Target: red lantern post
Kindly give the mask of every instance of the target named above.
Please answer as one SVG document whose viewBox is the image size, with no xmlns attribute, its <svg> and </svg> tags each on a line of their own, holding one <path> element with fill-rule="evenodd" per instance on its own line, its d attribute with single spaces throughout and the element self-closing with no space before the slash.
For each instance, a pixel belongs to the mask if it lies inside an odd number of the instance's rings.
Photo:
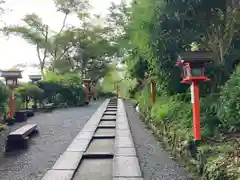
<svg viewBox="0 0 240 180">
<path fill-rule="evenodd" d="M 152 80 L 151 83 L 151 88 L 152 100 L 152 104 L 156 103 L 155 102 L 155 90 L 156 86 L 155 81 Z"/>
<path fill-rule="evenodd" d="M 89 87 L 91 80 L 92 79 L 86 79 L 88 78 L 84 79 L 83 79 L 85 87 L 85 104 L 89 105 L 87 104 L 89 104 Z"/>
<path fill-rule="evenodd" d="M 18 78 L 22 78 L 21 71 L 1 71 L 1 77 L 4 77 L 6 82 L 6 85 L 12 90 L 11 94 L 9 98 L 9 120 L 13 120 L 14 116 L 14 107 L 15 109 L 14 100 L 14 94 L 13 90 L 16 86 L 17 88 L 18 82 Z"/>
<path fill-rule="evenodd" d="M 212 60 L 212 53 L 208 52 L 183 52 L 185 53 L 181 53 L 178 59 L 176 66 L 178 66 L 182 68 L 183 72 L 183 81 L 182 79 L 181 83 L 191 84 L 191 92 L 193 119 L 193 129 L 195 142 L 199 142 L 201 140 L 200 125 L 200 107 L 199 94 L 199 90 L 198 83 L 207 81 L 211 80 L 204 76 L 204 65 Z"/>
</svg>

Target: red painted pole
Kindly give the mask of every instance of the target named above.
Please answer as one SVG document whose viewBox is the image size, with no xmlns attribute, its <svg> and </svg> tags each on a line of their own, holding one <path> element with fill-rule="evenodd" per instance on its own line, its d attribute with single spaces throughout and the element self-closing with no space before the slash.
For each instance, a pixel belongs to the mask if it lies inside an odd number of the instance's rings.
<svg viewBox="0 0 240 180">
<path fill-rule="evenodd" d="M 151 86 L 152 100 L 152 104 L 156 103 L 155 102 L 155 82 L 151 82 Z"/>
<path fill-rule="evenodd" d="M 199 92 L 199 88 L 197 83 L 196 82 L 192 82 L 191 90 L 192 100 L 193 116 L 193 125 L 194 137 L 195 141 L 199 141 L 201 140 L 200 125 L 200 109 Z"/>
<path fill-rule="evenodd" d="M 89 91 L 88 93 L 89 89 L 87 82 L 85 85 L 85 96 L 86 100 L 85 98 L 85 103 L 88 104 L 89 102 L 88 95 Z"/>
<path fill-rule="evenodd" d="M 9 98 L 9 118 L 12 119 L 14 118 L 14 93 L 12 92 Z"/>
</svg>

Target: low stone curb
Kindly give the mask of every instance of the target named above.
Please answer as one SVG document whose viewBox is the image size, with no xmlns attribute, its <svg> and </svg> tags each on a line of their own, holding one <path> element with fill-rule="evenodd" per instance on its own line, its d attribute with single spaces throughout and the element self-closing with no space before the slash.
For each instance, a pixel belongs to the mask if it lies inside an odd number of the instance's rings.
<svg viewBox="0 0 240 180">
<path fill-rule="evenodd" d="M 119 99 L 118 102 L 117 116 L 116 123 L 116 128 L 115 149 L 115 154 L 113 162 L 113 180 L 143 180 L 138 160 L 131 133 L 129 125 L 124 106 L 123 101 Z"/>
</svg>

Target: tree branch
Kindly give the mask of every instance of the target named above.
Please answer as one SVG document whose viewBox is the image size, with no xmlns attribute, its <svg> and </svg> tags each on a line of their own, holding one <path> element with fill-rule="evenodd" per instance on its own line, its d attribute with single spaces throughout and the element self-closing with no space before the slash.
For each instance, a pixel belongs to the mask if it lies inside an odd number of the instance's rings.
<svg viewBox="0 0 240 180">
<path fill-rule="evenodd" d="M 37 44 L 37 48 L 36 48 L 38 57 L 40 64 L 41 67 L 42 61 L 40 54 L 40 51 L 39 44 Z"/>
<path fill-rule="evenodd" d="M 66 24 L 66 21 L 69 13 L 65 13 L 65 15 L 63 21 L 62 26 L 60 30 L 56 36 L 56 37 L 59 36 L 62 32 Z"/>
<path fill-rule="evenodd" d="M 67 17 L 69 13 L 65 13 L 65 15 L 63 21 L 62 26 L 60 30 L 56 35 L 55 37 L 58 37 L 62 32 L 64 28 L 66 23 Z M 56 61 L 57 57 L 56 59 L 57 56 L 57 52 L 58 48 L 56 44 L 55 46 L 54 53 L 52 54 L 51 52 L 51 54 Z"/>
</svg>

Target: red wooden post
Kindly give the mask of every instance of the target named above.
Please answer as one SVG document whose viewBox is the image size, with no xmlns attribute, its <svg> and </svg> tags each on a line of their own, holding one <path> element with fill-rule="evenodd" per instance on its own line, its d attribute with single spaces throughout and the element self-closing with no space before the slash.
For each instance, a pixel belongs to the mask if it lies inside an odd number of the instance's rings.
<svg viewBox="0 0 240 180">
<path fill-rule="evenodd" d="M 153 81 L 151 82 L 151 86 L 152 100 L 152 104 L 156 103 L 155 102 L 155 82 Z"/>
<path fill-rule="evenodd" d="M 200 125 L 200 109 L 199 92 L 199 88 L 197 82 L 193 81 L 191 87 L 192 103 L 193 120 L 193 129 L 194 137 L 195 141 L 199 141 L 201 140 Z"/>
<path fill-rule="evenodd" d="M 204 75 L 204 70 L 205 64 L 211 62 L 213 58 L 212 53 L 210 52 L 203 52 L 197 51 L 195 52 L 184 52 L 180 54 L 177 60 L 176 66 L 178 66 L 182 68 L 183 76 L 183 81 L 182 79 L 181 83 L 191 84 L 191 99 L 192 103 L 193 121 L 193 130 L 194 138 L 196 145 L 200 142 L 201 138 L 200 128 L 200 109 L 199 90 L 198 83 L 203 82 L 209 81 L 211 80 Z"/>
</svg>

